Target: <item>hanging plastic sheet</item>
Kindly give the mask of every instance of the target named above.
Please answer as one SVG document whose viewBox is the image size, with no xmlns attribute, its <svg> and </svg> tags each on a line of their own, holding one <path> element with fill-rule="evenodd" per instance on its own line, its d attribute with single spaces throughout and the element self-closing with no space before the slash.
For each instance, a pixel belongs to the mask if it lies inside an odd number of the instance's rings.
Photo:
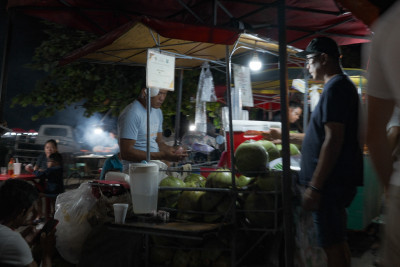
<svg viewBox="0 0 400 267">
<path fill-rule="evenodd" d="M 217 98 L 215 92 L 212 74 L 209 67 L 209 63 L 204 63 L 201 70 L 196 97 L 196 106 L 195 119 L 196 131 L 203 132 L 207 132 L 207 121 L 206 106 L 206 102 L 216 102 Z"/>
</svg>

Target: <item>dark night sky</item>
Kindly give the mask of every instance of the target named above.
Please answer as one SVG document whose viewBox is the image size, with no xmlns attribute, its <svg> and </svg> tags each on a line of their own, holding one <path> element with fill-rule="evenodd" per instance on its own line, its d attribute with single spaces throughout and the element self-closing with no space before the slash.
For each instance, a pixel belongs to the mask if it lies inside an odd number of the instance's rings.
<svg viewBox="0 0 400 267">
<path fill-rule="evenodd" d="M 21 14 L 16 14 L 12 21 L 12 31 L 11 42 L 8 60 L 8 78 L 4 108 L 4 118 L 7 122 L 10 128 L 21 128 L 26 130 L 33 129 L 38 130 L 41 124 L 49 123 L 68 124 L 74 126 L 100 120 L 101 116 L 99 115 L 89 119 L 83 117 L 83 110 L 76 105 L 72 106 L 65 111 L 59 112 L 54 117 L 40 119 L 36 121 L 31 121 L 31 116 L 41 109 L 38 107 L 31 107 L 24 108 L 17 106 L 12 108 L 10 107 L 13 97 L 20 93 L 25 93 L 33 90 L 36 82 L 44 76 L 44 72 L 34 71 L 24 66 L 30 62 L 36 46 L 37 47 L 45 37 L 41 29 L 41 25 L 40 20 L 32 17 Z M 5 42 L 7 15 L 5 8 L 5 0 L 1 0 L 0 13 L 0 58 L 2 63 Z"/>
</svg>

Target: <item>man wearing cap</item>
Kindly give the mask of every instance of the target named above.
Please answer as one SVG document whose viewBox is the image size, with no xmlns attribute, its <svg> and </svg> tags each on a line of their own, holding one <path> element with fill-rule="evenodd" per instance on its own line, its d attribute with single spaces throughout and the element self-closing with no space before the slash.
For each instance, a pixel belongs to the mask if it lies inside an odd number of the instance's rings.
<svg viewBox="0 0 400 267">
<path fill-rule="evenodd" d="M 123 172 L 127 173 L 129 169 L 129 163 L 134 162 L 139 162 L 146 160 L 147 140 L 147 112 L 146 108 L 147 104 L 146 95 L 147 88 L 142 88 L 139 95 L 138 99 L 127 106 L 121 113 L 118 119 L 118 128 L 120 152 L 123 166 Z M 151 160 L 162 160 L 175 162 L 181 160 L 188 155 L 186 152 L 181 152 L 177 153 L 174 148 L 165 144 L 162 137 L 162 129 L 163 117 L 161 109 L 160 109 L 167 95 L 168 90 L 162 90 L 150 89 L 151 104 L 150 117 L 150 156 Z"/>
<path fill-rule="evenodd" d="M 338 266 L 350 266 L 351 254 L 346 240 L 347 218 L 346 209 L 352 201 L 356 193 L 356 187 L 362 185 L 363 179 L 363 163 L 362 150 L 358 136 L 359 120 L 359 98 L 356 88 L 349 78 L 343 73 L 340 62 L 340 53 L 339 48 L 335 41 L 326 37 L 317 37 L 311 41 L 306 50 L 297 55 L 306 58 L 306 66 L 313 79 L 324 81 L 324 88 L 320 99 L 311 116 L 309 124 L 302 143 L 302 158 L 299 179 L 300 184 L 305 186 L 303 197 L 303 209 L 312 211 L 317 232 L 318 243 L 326 253 L 329 267 Z"/>
</svg>

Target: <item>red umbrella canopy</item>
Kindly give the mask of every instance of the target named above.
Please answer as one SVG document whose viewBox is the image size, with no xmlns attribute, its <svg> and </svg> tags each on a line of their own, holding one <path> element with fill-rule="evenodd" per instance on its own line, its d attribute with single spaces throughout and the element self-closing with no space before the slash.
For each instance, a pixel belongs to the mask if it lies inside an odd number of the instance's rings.
<svg viewBox="0 0 400 267">
<path fill-rule="evenodd" d="M 26 131 L 24 129 L 20 128 L 12 128 L 12 131 L 16 133 L 25 133 Z"/>
<path fill-rule="evenodd" d="M 267 38 L 278 40 L 279 31 L 278 26 L 278 1 L 274 0 L 239 1 L 223 0 L 216 1 L 194 0 L 184 0 L 180 1 L 172 0 L 132 0 L 128 1 L 122 0 L 109 1 L 101 0 L 45 0 L 41 1 L 33 0 L 8 0 L 8 9 L 13 8 L 27 14 L 72 27 L 96 33 L 102 35 L 115 29 L 140 16 L 147 16 L 152 18 L 188 24 L 194 24 L 212 27 L 227 27 L 258 34 Z M 328 35 L 335 39 L 339 45 L 345 45 L 369 41 L 370 30 L 364 23 L 333 0 L 285 0 L 285 11 L 286 35 L 287 43 L 298 48 L 304 49 L 311 40 L 318 35 Z M 351 1 L 341 0 L 346 4 Z"/>
</svg>

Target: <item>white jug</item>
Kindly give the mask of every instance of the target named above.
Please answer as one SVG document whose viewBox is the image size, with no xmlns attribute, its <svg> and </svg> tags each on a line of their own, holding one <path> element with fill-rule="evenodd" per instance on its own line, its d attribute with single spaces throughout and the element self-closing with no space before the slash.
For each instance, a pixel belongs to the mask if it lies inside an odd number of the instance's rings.
<svg viewBox="0 0 400 267">
<path fill-rule="evenodd" d="M 157 211 L 158 189 L 159 183 L 159 166 L 154 163 L 131 163 L 129 165 L 130 189 L 132 198 L 133 210 L 134 214 L 141 214 L 152 213 L 153 211 Z"/>
</svg>

